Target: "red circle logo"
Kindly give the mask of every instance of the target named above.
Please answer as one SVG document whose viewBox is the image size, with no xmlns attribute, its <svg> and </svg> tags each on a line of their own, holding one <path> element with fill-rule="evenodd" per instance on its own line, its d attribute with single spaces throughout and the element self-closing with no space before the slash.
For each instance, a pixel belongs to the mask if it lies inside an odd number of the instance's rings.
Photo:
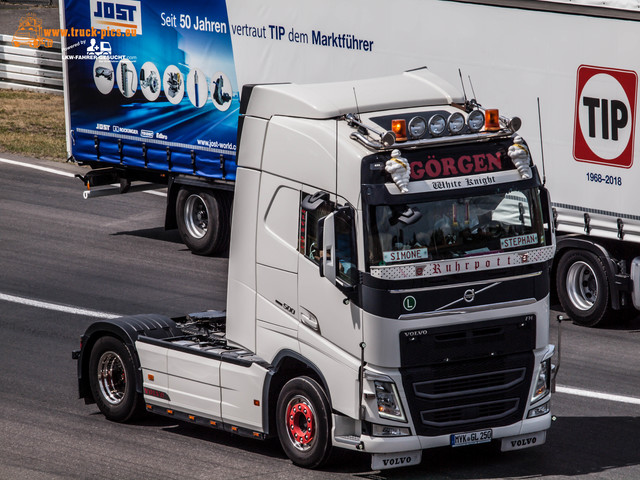
<svg viewBox="0 0 640 480">
<path fill-rule="evenodd" d="M 578 69 L 577 78 L 575 119 L 574 128 L 573 154 L 576 161 L 626 168 L 632 167 L 633 155 L 637 90 L 637 74 L 633 71 L 581 65 Z"/>
</svg>

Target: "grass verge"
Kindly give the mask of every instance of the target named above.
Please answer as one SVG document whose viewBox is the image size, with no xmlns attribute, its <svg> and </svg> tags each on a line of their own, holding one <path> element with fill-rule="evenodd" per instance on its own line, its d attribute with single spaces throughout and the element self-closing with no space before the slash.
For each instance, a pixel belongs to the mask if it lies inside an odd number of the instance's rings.
<svg viewBox="0 0 640 480">
<path fill-rule="evenodd" d="M 67 157 L 65 135 L 64 102 L 62 95 L 50 94 L 13 90 L 0 90 L 0 152 L 8 152 L 37 158 L 61 161 L 65 161 Z"/>
</svg>

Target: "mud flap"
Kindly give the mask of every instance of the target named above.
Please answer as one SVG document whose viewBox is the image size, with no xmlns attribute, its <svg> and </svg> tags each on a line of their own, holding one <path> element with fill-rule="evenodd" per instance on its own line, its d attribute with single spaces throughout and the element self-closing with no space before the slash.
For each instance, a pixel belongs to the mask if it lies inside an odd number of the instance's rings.
<svg viewBox="0 0 640 480">
<path fill-rule="evenodd" d="M 379 470 L 403 467 L 410 466 L 414 466 L 420 464 L 422 459 L 422 450 L 418 450 L 414 451 L 379 454 L 372 454 L 371 459 L 371 466 L 372 470 Z"/>
<path fill-rule="evenodd" d="M 546 440 L 546 431 L 542 431 L 534 433 L 504 438 L 502 440 L 501 451 L 507 451 L 523 449 L 544 444 Z"/>
</svg>

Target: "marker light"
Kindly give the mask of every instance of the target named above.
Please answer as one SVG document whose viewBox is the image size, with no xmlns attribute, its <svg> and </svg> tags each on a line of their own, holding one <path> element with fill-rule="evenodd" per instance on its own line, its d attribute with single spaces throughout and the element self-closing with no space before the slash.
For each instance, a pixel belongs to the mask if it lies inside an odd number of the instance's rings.
<svg viewBox="0 0 640 480">
<path fill-rule="evenodd" d="M 396 119 L 392 121 L 391 128 L 393 132 L 396 136 L 396 141 L 406 141 L 407 137 L 406 120 L 402 119 Z"/>
<path fill-rule="evenodd" d="M 417 139 L 423 137 L 427 130 L 426 122 L 424 118 L 419 116 L 415 116 L 409 121 L 408 128 L 411 138 Z"/>
<path fill-rule="evenodd" d="M 499 116 L 499 111 L 496 109 L 487 109 L 485 115 L 486 115 L 485 128 L 486 131 L 497 131 L 501 129 L 500 125 Z"/>
<path fill-rule="evenodd" d="M 464 128 L 466 123 L 464 115 L 458 112 L 456 112 L 451 115 L 447 121 L 447 125 L 449 130 L 452 134 L 459 134 Z"/>
<path fill-rule="evenodd" d="M 446 121 L 444 117 L 439 114 L 435 114 L 429 119 L 428 123 L 428 127 L 429 131 L 432 136 L 439 136 L 443 134 L 445 130 L 446 126 Z"/>
<path fill-rule="evenodd" d="M 479 110 L 473 110 L 468 117 L 468 125 L 471 131 L 476 132 L 480 131 L 483 127 L 485 122 L 485 118 L 483 113 Z"/>
</svg>

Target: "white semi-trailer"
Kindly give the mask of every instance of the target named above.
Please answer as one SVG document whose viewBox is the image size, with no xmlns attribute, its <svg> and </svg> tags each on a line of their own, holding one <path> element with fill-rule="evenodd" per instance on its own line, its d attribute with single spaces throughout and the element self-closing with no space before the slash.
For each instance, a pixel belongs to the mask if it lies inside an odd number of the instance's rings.
<svg viewBox="0 0 640 480">
<path fill-rule="evenodd" d="M 142 315 L 96 322 L 85 331 L 77 357 L 80 396 L 97 407 L 112 421 L 126 421 L 140 410 L 260 439 L 278 436 L 286 454 L 298 465 L 314 468 L 324 463 L 333 446 L 371 454 L 374 470 L 420 463 L 423 449 L 497 442 L 505 451 L 543 444 L 550 424 L 550 380 L 553 346 L 549 344 L 549 275 L 555 248 L 550 202 L 524 140 L 515 132 L 520 122 L 484 109 L 424 68 L 396 76 L 338 83 L 245 86 L 242 94 L 229 264 L 226 312 L 209 311 L 172 319 L 159 315 Z"/>
<path fill-rule="evenodd" d="M 121 184 L 115 193 L 167 185 L 166 228 L 178 228 L 186 245 L 196 253 L 209 254 L 226 250 L 229 243 L 229 218 L 235 178 L 237 121 L 242 85 L 283 82 L 310 83 L 368 78 L 427 65 L 453 84 L 459 84 L 461 70 L 468 95 L 478 95 L 489 104 L 500 104 L 504 113 L 517 113 L 527 120 L 521 129 L 537 159 L 544 155 L 547 184 L 553 198 L 559 236 L 554 271 L 555 285 L 562 307 L 577 324 L 596 325 L 632 304 L 640 308 L 640 217 L 635 209 L 638 178 L 635 155 L 640 149 L 635 131 L 637 104 L 637 73 L 640 67 L 636 50 L 640 21 L 638 0 L 403 0 L 390 4 L 382 0 L 328 0 L 301 8 L 289 0 L 213 0 L 206 2 L 64 0 L 62 27 L 70 30 L 63 39 L 69 156 L 95 169 L 82 178 L 91 190 L 84 193 L 87 198 L 106 194 L 101 185 Z"/>
</svg>

